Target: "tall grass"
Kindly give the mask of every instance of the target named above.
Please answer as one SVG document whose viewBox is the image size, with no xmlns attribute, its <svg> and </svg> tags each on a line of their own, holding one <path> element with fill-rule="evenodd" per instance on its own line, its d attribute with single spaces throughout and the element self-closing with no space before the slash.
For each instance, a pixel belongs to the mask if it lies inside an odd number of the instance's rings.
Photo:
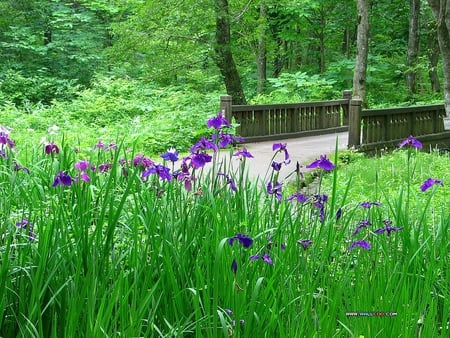
<svg viewBox="0 0 450 338">
<path fill-rule="evenodd" d="M 252 160 L 242 156 L 240 167 L 230 166 L 233 150 L 228 157 L 214 156 L 204 167 L 192 165 L 192 155 L 175 162 L 169 177 L 156 170 L 158 162 L 171 169 L 170 161 L 145 159 L 127 145 L 76 150 L 60 139 L 58 152 L 45 153 L 41 146 L 28 150 L 1 144 L 3 155 L 0 159 L 0 336 L 5 337 L 375 337 L 445 337 L 449 335 L 449 241 L 448 176 L 443 165 L 449 157 L 404 150 L 390 157 L 340 166 L 329 174 L 324 173 L 320 191 L 288 200 L 286 181 L 278 191 L 268 191 L 266 182 L 249 180 L 247 162 Z M 444 186 L 437 184 L 422 193 L 417 187 L 428 177 L 442 179 Z M 399 230 L 390 232 L 376 233 L 388 219 Z M 81 159 L 90 162 L 83 175 L 75 166 Z M 60 171 L 69 175 L 74 180 L 54 181 Z M 353 235 L 361 219 L 372 223 Z M 279 177 L 274 171 L 269 177 L 274 187 Z M 371 246 L 359 246 L 349 249 L 356 240 Z M 274 155 L 282 159 L 284 154 L 279 149 Z M 361 202 L 378 202 L 362 208 Z"/>
</svg>

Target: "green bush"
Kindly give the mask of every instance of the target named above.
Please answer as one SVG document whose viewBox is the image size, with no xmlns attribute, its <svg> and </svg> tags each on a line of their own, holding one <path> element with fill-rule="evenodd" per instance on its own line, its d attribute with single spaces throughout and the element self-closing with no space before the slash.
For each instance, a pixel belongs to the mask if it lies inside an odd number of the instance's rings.
<svg viewBox="0 0 450 338">
<path fill-rule="evenodd" d="M 1 96 L 5 96 L 5 101 L 7 100 L 17 105 L 23 105 L 29 102 L 34 104 L 40 102 L 47 105 L 51 103 L 54 100 L 71 100 L 75 97 L 78 90 L 80 89 L 75 80 L 68 80 L 54 77 L 47 75 L 45 71 L 43 71 L 35 75 L 24 75 L 21 71 L 8 70 L 0 76 L 0 88 Z"/>
</svg>

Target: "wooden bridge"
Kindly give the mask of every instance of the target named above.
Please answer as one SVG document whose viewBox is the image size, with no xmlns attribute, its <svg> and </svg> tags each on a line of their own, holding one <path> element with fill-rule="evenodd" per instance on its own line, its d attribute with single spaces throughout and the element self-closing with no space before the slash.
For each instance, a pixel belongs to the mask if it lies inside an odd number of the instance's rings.
<svg viewBox="0 0 450 338">
<path fill-rule="evenodd" d="M 246 142 L 266 141 L 334 133 L 348 131 L 348 147 L 370 152 L 379 149 L 395 147 L 402 140 L 412 134 L 426 145 L 441 147 L 450 147 L 450 131 L 445 131 L 443 120 L 445 116 L 445 108 L 443 104 L 379 109 L 362 109 L 362 100 L 351 97 L 351 91 L 343 91 L 343 98 L 339 100 L 306 102 L 286 104 L 254 105 L 233 105 L 231 96 L 225 95 L 220 97 L 220 109 L 225 112 L 225 116 L 230 120 L 234 119 L 238 125 L 237 133 L 245 138 Z"/>
</svg>

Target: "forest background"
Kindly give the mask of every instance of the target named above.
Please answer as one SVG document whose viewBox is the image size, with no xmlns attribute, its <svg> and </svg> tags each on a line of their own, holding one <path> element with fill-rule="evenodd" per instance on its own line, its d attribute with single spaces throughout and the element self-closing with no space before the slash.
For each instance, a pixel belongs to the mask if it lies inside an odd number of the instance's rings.
<svg viewBox="0 0 450 338">
<path fill-rule="evenodd" d="M 78 143 L 93 144 L 98 140 L 124 138 L 151 153 L 162 152 L 172 145 L 184 150 L 206 132 L 205 118 L 216 114 L 220 95 L 230 93 L 236 103 L 292 102 L 310 100 L 324 100 L 340 98 L 343 90 L 352 89 L 357 50 L 357 33 L 358 19 L 356 1 L 312 0 L 228 0 L 160 0 L 156 1 L 130 0 L 0 0 L 0 39 L 0 124 L 13 128 L 19 142 L 34 142 L 42 136 L 49 137 L 58 130 L 64 131 L 66 138 L 75 139 Z M 365 103 L 368 107 L 408 105 L 443 101 L 443 77 L 435 20 L 426 1 L 392 1 L 366 1 L 369 8 L 369 41 Z"/>
</svg>

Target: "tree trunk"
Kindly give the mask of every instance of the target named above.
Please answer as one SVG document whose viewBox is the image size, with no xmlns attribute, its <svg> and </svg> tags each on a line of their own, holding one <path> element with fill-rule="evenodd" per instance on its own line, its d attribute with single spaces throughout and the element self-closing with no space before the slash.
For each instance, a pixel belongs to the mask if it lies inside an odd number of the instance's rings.
<svg viewBox="0 0 450 338">
<path fill-rule="evenodd" d="M 438 40 L 442 58 L 444 77 L 444 95 L 446 116 L 450 117 L 450 0 L 428 0 L 431 9 L 434 17 L 436 21 L 436 27 Z"/>
<path fill-rule="evenodd" d="M 265 42 L 266 38 L 266 28 L 265 30 L 267 12 L 266 11 L 266 7 L 263 1 L 260 5 L 260 18 L 262 27 L 259 35 L 258 47 L 257 68 L 258 76 L 257 93 L 263 93 L 265 88 L 267 77 L 267 69 L 266 46 Z"/>
<path fill-rule="evenodd" d="M 353 90 L 354 96 L 359 98 L 363 101 L 363 105 L 365 106 L 366 90 L 366 75 L 367 71 L 368 49 L 368 42 L 369 24 L 368 20 L 369 14 L 369 0 L 358 0 L 357 3 L 358 20 L 357 35 L 357 51 L 355 67 L 353 79 Z"/>
<path fill-rule="evenodd" d="M 408 90 L 408 95 L 410 99 L 417 91 L 416 81 L 417 71 L 414 69 L 417 64 L 418 60 L 419 50 L 419 22 L 420 4 L 420 0 L 410 0 L 409 25 L 408 52 L 407 50 L 407 65 L 408 69 L 406 75 L 406 83 Z"/>
<path fill-rule="evenodd" d="M 438 74 L 437 69 L 439 58 L 439 43 L 438 43 L 436 30 L 433 25 L 433 29 L 429 27 L 427 35 L 428 35 L 428 44 L 427 48 L 428 60 L 428 73 L 432 92 L 436 93 L 441 91 L 440 80 Z"/>
<path fill-rule="evenodd" d="M 215 61 L 224 79 L 227 92 L 227 94 L 231 95 L 235 104 L 246 104 L 246 101 L 241 82 L 231 50 L 230 35 L 230 23 L 228 5 L 228 0 L 214 0 L 216 16 L 216 30 Z"/>
</svg>

